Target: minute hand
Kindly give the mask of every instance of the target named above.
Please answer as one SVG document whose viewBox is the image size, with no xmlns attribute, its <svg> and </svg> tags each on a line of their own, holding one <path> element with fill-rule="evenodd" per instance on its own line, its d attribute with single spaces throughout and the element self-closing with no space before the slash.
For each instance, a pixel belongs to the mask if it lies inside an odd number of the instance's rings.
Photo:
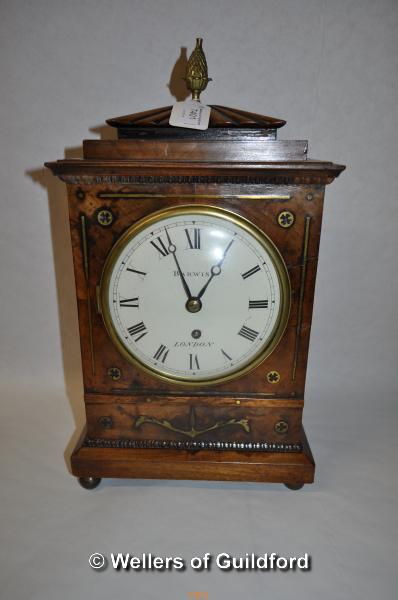
<svg viewBox="0 0 398 600">
<path fill-rule="evenodd" d="M 202 288 L 199 293 L 197 297 L 198 300 L 202 297 L 211 281 L 213 278 L 221 273 L 221 267 L 231 246 L 234 241 L 234 239 L 232 239 L 226 248 L 221 259 L 217 264 L 212 266 L 211 269 L 211 274 L 208 280 L 204 286 Z"/>
<path fill-rule="evenodd" d="M 168 240 L 169 246 L 168 250 L 173 256 L 182 284 L 188 299 L 189 301 L 192 297 L 192 296 L 187 283 L 184 276 L 183 272 L 180 267 L 176 254 L 176 247 L 171 241 L 167 228 L 165 228 L 165 230 L 166 236 Z"/>
</svg>

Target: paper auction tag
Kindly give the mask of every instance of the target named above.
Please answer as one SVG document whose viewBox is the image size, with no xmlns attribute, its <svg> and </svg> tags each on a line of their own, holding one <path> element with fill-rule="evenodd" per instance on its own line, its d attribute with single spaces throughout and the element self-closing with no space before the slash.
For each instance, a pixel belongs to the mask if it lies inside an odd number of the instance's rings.
<svg viewBox="0 0 398 600">
<path fill-rule="evenodd" d="M 197 101 L 187 100 L 182 102 L 178 102 L 173 106 L 169 120 L 169 124 L 173 126 L 204 130 L 208 128 L 211 108 Z"/>
</svg>

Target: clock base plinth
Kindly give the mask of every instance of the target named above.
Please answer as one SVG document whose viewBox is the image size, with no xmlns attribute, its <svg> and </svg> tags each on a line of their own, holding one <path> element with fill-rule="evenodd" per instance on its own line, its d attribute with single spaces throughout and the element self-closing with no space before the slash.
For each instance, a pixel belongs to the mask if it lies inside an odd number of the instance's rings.
<svg viewBox="0 0 398 600">
<path fill-rule="evenodd" d="M 260 452 L 200 450 L 194 451 L 163 449 L 139 449 L 87 447 L 83 445 L 85 433 L 82 437 L 71 456 L 72 473 L 81 479 L 123 478 L 191 480 L 213 480 L 284 483 L 290 489 L 300 489 L 304 483 L 312 483 L 314 479 L 315 464 L 303 429 L 300 441 L 304 449 L 300 452 Z"/>
</svg>

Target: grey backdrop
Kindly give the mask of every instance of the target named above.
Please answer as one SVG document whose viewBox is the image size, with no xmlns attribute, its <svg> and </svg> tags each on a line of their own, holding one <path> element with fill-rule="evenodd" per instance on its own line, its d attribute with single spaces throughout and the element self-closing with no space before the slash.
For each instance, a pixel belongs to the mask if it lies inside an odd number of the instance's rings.
<svg viewBox="0 0 398 600">
<path fill-rule="evenodd" d="M 1 377 L 1 505 L 0 588 L 9 600 L 86 598 L 188 599 L 188 592 L 207 591 L 210 599 L 299 598 L 396 598 L 397 506 L 397 232 L 397 51 L 398 3 L 393 0 L 195 0 L 106 1 L 102 0 L 1 0 L 0 4 L 1 148 L 0 162 L 1 184 L 1 325 L 0 371 Z M 83 420 L 82 391 L 73 282 L 64 187 L 41 167 L 44 161 L 78 154 L 82 138 L 100 136 L 105 119 L 173 102 L 167 83 L 182 46 L 191 51 L 196 35 L 203 36 L 212 81 L 202 99 L 284 118 L 289 122 L 279 137 L 310 140 L 310 156 L 347 164 L 347 170 L 327 191 L 308 375 L 305 422 L 317 463 L 316 483 L 295 494 L 278 485 L 172 482 L 108 481 L 92 494 L 81 489 L 67 471 L 63 452 Z M 214 568 L 210 573 L 141 573 L 93 572 L 87 558 L 94 551 L 190 556 L 206 552 L 312 554 L 314 567 L 308 573 L 224 573 Z"/>
</svg>

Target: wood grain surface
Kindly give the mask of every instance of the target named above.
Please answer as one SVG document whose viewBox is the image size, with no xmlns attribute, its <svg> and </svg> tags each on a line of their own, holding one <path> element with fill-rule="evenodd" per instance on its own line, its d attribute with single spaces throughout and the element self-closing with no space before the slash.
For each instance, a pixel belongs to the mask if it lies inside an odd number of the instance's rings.
<svg viewBox="0 0 398 600">
<path fill-rule="evenodd" d="M 143 140 L 85 141 L 83 160 L 64 160 L 46 164 L 53 172 L 67 182 L 72 245 L 78 308 L 87 421 L 87 430 L 72 457 L 72 470 L 76 476 L 172 478 L 278 481 L 295 484 L 313 481 L 314 464 L 302 427 L 302 413 L 325 185 L 331 182 L 345 167 L 331 163 L 306 159 L 307 142 L 256 140 L 220 142 L 215 135 L 213 140 Z M 159 380 L 135 367 L 119 353 L 106 332 L 96 297 L 105 260 L 116 241 L 125 230 L 140 219 L 163 207 L 186 205 L 210 205 L 229 210 L 250 220 L 268 236 L 278 248 L 286 264 L 291 284 L 291 311 L 286 331 L 276 349 L 261 365 L 239 379 L 217 385 L 188 388 Z M 175 449 L 149 449 L 88 447 L 83 444 L 85 437 L 102 440 L 190 440 L 250 443 L 259 441 L 302 445 L 301 452 L 245 452 L 201 450 L 197 452 Z M 278 214 L 286 209 L 295 216 L 294 225 L 285 229 L 278 224 Z M 96 218 L 102 208 L 111 212 L 113 222 L 104 228 Z M 270 383 L 266 377 L 271 370 L 281 374 L 278 383 Z M 115 367 L 121 376 L 115 381 L 110 375 Z M 82 244 L 82 216 L 85 224 L 85 240 Z M 304 257 L 306 227 L 309 246 Z M 286 423 L 285 431 L 278 431 L 278 422 Z"/>
</svg>

